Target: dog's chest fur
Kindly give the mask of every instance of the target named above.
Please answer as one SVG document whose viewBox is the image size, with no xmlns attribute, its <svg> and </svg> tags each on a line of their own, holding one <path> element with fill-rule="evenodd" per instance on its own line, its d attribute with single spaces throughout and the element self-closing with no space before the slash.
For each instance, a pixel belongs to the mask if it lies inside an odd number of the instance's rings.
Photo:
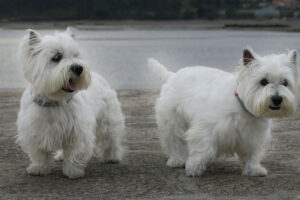
<svg viewBox="0 0 300 200">
<path fill-rule="evenodd" d="M 65 105 L 65 106 L 49 108 L 38 107 L 37 109 L 40 117 L 36 119 L 34 123 L 43 124 L 43 127 L 36 126 L 37 129 L 41 128 L 45 131 L 40 130 L 36 130 L 37 133 L 43 133 L 40 138 L 41 142 L 40 144 L 43 144 L 43 147 L 48 150 L 56 150 L 60 148 L 64 145 L 65 141 L 70 141 L 76 129 L 80 128 L 81 119 L 77 116 L 76 110 L 74 110 L 72 105 Z"/>
<path fill-rule="evenodd" d="M 84 129 L 89 129 L 94 130 L 96 125 L 96 121 L 95 114 L 90 106 L 82 102 L 82 99 L 77 96 L 81 94 L 76 94 L 69 102 L 63 105 L 56 106 L 50 107 L 44 107 L 39 105 L 33 101 L 31 97 L 27 96 L 29 94 L 25 92 L 24 95 L 24 103 L 27 105 L 22 109 L 20 111 L 19 116 L 24 116 L 18 119 L 24 119 L 27 115 L 27 121 L 20 123 L 21 128 L 26 130 L 26 134 L 30 135 L 34 134 L 34 141 L 31 142 L 35 145 L 39 145 L 39 148 L 48 151 L 55 151 L 61 148 L 67 142 L 71 140 L 74 135 L 80 133 L 85 134 L 90 131 L 85 131 Z"/>
<path fill-rule="evenodd" d="M 211 131 L 212 137 L 216 137 L 216 144 L 215 146 L 217 150 L 217 155 L 228 154 L 233 154 L 242 150 L 247 145 L 253 142 L 257 142 L 257 139 L 261 138 L 268 137 L 270 132 L 270 120 L 264 119 L 260 119 L 253 117 L 249 117 L 247 113 L 239 113 L 235 114 L 230 114 L 226 117 L 221 120 L 216 121 L 215 124 L 211 124 Z"/>
</svg>

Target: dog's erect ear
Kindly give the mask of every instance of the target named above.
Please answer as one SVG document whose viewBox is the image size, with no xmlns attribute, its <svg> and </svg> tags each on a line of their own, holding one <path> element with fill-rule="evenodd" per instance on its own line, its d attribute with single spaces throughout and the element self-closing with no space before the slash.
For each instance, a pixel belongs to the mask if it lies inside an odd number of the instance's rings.
<svg viewBox="0 0 300 200">
<path fill-rule="evenodd" d="M 32 46 L 32 48 L 37 45 L 41 42 L 40 36 L 35 30 L 29 29 L 27 31 L 29 35 L 29 44 L 31 48 Z"/>
<path fill-rule="evenodd" d="M 243 64 L 246 66 L 254 60 L 255 60 L 255 56 L 253 50 L 248 48 L 247 48 L 243 50 Z"/>
<path fill-rule="evenodd" d="M 73 38 L 75 38 L 75 35 L 72 30 L 73 30 L 73 28 L 69 26 L 68 26 L 66 30 L 67 35 L 68 34 Z"/>
<path fill-rule="evenodd" d="M 296 66 L 297 60 L 297 50 L 294 49 L 290 51 L 289 50 L 288 55 L 289 59 L 291 63 L 295 66 Z"/>
</svg>

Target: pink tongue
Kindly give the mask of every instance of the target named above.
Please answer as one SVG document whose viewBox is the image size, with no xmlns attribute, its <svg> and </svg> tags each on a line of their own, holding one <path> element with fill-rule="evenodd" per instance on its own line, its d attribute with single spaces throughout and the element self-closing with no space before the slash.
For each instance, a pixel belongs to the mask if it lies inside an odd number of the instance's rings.
<svg viewBox="0 0 300 200">
<path fill-rule="evenodd" d="M 70 79 L 69 82 L 68 88 L 71 90 L 75 90 L 77 86 L 76 85 L 73 81 L 74 80 Z"/>
</svg>

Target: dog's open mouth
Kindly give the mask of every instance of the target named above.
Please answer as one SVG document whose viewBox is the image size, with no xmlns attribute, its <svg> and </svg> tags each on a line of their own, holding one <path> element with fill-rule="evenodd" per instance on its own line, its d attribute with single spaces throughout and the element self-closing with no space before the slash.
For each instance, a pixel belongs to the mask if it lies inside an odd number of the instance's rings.
<svg viewBox="0 0 300 200">
<path fill-rule="evenodd" d="M 272 110 L 280 110 L 280 106 L 276 107 L 274 106 L 270 106 L 268 107 Z"/>
<path fill-rule="evenodd" d="M 77 87 L 76 83 L 71 79 L 70 78 L 68 84 L 64 87 L 62 87 L 62 90 L 66 92 L 70 93 L 75 91 Z"/>
</svg>

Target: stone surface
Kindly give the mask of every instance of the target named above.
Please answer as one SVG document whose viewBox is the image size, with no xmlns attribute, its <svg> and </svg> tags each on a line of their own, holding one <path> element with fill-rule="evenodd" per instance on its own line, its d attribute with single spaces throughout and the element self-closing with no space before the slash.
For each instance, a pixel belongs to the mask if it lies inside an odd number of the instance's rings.
<svg viewBox="0 0 300 200">
<path fill-rule="evenodd" d="M 119 199 L 164 199 L 168 200 L 175 199 L 190 200 L 199 199 L 226 199 L 230 200 L 241 199 L 249 200 L 254 199 L 300 199 L 300 111 L 291 118 L 274 121 L 273 131 L 274 139 L 268 150 L 263 163 L 269 171 L 269 175 L 265 177 L 249 177 L 241 176 L 241 168 L 237 157 L 219 159 L 210 164 L 202 177 L 192 178 L 186 176 L 183 168 L 169 168 L 165 165 L 166 157 L 162 154 L 158 138 L 156 134 L 157 130 L 155 123 L 153 107 L 159 91 L 154 89 L 140 90 L 119 90 L 119 96 L 123 111 L 126 116 L 126 122 L 128 135 L 125 142 L 128 149 L 127 155 L 121 164 L 101 164 L 99 160 L 93 158 L 86 169 L 86 177 L 76 180 L 71 180 L 62 175 L 61 162 L 53 162 L 53 170 L 51 175 L 39 177 L 27 175 L 25 171 L 29 161 L 27 157 L 15 143 L 13 138 L 17 133 L 15 123 L 19 106 L 19 101 L 22 90 L 16 90 L 0 89 L 0 199 Z"/>
</svg>

